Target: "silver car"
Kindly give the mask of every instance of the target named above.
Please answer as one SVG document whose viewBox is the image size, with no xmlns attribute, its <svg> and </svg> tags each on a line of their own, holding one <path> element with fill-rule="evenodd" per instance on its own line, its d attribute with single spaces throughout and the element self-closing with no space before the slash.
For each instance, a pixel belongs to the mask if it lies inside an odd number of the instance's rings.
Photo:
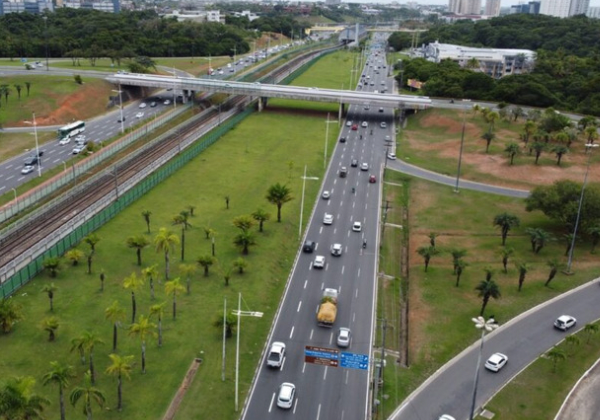
<svg viewBox="0 0 600 420">
<path fill-rule="evenodd" d="M 284 382 L 280 385 L 278 394 L 277 399 L 277 407 L 284 409 L 289 409 L 293 406 L 295 395 L 296 388 L 293 383 Z"/>
<path fill-rule="evenodd" d="M 337 345 L 340 347 L 344 347 L 346 348 L 350 346 L 351 340 L 351 330 L 348 328 L 343 327 L 339 329 L 337 339 Z"/>
</svg>

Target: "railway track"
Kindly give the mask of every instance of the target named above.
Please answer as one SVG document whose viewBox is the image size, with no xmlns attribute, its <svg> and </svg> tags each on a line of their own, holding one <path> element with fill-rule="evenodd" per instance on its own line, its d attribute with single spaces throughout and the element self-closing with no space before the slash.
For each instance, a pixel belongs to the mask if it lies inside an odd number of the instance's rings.
<svg viewBox="0 0 600 420">
<path fill-rule="evenodd" d="M 162 141 L 155 144 L 138 157 L 134 159 L 124 159 L 115 165 L 115 169 L 112 174 L 105 171 L 104 175 L 98 177 L 89 187 L 77 192 L 73 191 L 68 191 L 64 193 L 67 198 L 61 201 L 44 213 L 30 220 L 20 228 L 0 239 L 0 268 L 4 267 L 14 259 L 26 253 L 54 232 L 68 225 L 72 218 L 85 211 L 88 207 L 115 192 L 115 187 L 125 183 L 137 175 L 140 171 L 174 150 L 180 148 L 181 140 L 196 131 L 201 127 L 214 121 L 219 117 L 219 111 L 213 108 L 205 111 L 201 117 L 184 125 L 175 133 L 168 136 Z M 270 73 L 270 78 L 276 80 L 289 73 L 291 69 L 297 67 L 299 61 L 307 61 L 324 51 L 316 51 L 291 61 Z M 243 103 L 248 98 L 242 97 L 232 97 L 227 100 L 221 110 L 231 109 Z"/>
</svg>

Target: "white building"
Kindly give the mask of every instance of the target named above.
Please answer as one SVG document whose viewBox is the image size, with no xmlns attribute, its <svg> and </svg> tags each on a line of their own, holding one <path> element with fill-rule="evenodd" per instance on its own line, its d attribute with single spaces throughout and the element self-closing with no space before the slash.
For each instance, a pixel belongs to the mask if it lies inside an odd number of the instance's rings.
<svg viewBox="0 0 600 420">
<path fill-rule="evenodd" d="M 587 12 L 586 15 L 591 18 L 600 18 L 600 7 L 589 7 Z"/>
<path fill-rule="evenodd" d="M 548 15 L 558 17 L 569 17 L 578 14 L 582 14 L 586 12 L 589 6 L 589 0 L 541 0 L 540 10 L 540 14 Z"/>
<path fill-rule="evenodd" d="M 481 15 L 481 0 L 449 0 L 449 12 L 460 15 Z"/>
<path fill-rule="evenodd" d="M 589 7 L 590 0 L 572 0 L 571 3 L 570 7 L 569 16 L 572 16 L 584 14 L 588 11 Z"/>
<path fill-rule="evenodd" d="M 486 0 L 485 6 L 485 10 L 484 14 L 487 16 L 491 17 L 495 17 L 500 15 L 501 0 Z"/>
<path fill-rule="evenodd" d="M 437 42 L 425 45 L 413 55 L 425 58 L 430 61 L 438 63 L 445 59 L 449 59 L 458 62 L 461 67 L 469 67 L 476 71 L 482 72 L 494 78 L 500 78 L 507 75 L 525 73 L 532 67 L 535 58 L 535 54 L 532 50 L 518 49 L 501 49 L 479 48 L 466 47 L 452 44 L 443 44 Z"/>
</svg>

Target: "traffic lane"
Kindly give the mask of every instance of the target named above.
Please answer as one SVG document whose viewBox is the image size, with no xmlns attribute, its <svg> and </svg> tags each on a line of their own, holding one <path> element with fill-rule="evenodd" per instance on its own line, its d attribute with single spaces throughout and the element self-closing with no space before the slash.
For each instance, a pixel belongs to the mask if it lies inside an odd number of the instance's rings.
<svg viewBox="0 0 600 420">
<path fill-rule="evenodd" d="M 600 291 L 596 282 L 592 283 L 566 296 L 537 308 L 525 315 L 499 328 L 485 339 L 478 391 L 477 405 L 481 406 L 518 373 L 539 356 L 554 346 L 572 332 L 564 333 L 553 328 L 553 322 L 559 315 L 568 314 L 578 318 L 577 329 L 600 318 L 600 307 L 597 303 Z M 479 347 L 477 343 L 442 368 L 439 375 L 420 390 L 419 394 L 410 399 L 411 410 L 424 418 L 440 415 L 435 409 L 453 409 L 448 413 L 458 418 L 466 417 L 470 409 L 470 399 L 473 389 L 473 383 Z M 508 358 L 508 364 L 498 373 L 489 372 L 482 367 L 487 357 L 496 352 L 504 353 Z M 403 411 L 395 419 L 411 419 L 415 416 Z M 436 408 L 434 401 L 438 403 Z"/>
</svg>

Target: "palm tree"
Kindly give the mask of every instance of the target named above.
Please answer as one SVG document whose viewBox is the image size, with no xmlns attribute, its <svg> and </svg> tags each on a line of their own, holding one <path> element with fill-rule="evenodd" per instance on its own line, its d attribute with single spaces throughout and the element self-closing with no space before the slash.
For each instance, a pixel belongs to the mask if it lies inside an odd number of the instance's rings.
<svg viewBox="0 0 600 420">
<path fill-rule="evenodd" d="M 487 153 L 489 152 L 489 148 L 491 144 L 491 143 L 495 138 L 496 137 L 494 133 L 489 131 L 482 134 L 481 138 L 486 141 L 486 148 L 485 153 Z"/>
<path fill-rule="evenodd" d="M 529 140 L 536 130 L 536 125 L 534 121 L 529 120 L 525 122 L 523 129 L 523 139 L 526 147 L 527 147 Z"/>
<path fill-rule="evenodd" d="M 144 219 L 147 226 L 147 233 L 150 234 L 150 217 L 152 214 L 152 212 L 148 210 L 145 210 L 141 213 Z"/>
<path fill-rule="evenodd" d="M 481 281 L 479 285 L 475 289 L 479 292 L 478 296 L 482 298 L 482 306 L 480 312 L 480 316 L 483 316 L 486 307 L 489 302 L 489 299 L 492 298 L 497 299 L 501 297 L 501 295 L 499 287 L 493 279 Z"/>
<path fill-rule="evenodd" d="M 55 384 L 59 387 L 59 392 L 60 419 L 65 420 L 64 389 L 69 386 L 69 380 L 76 376 L 73 370 L 73 367 L 69 365 L 64 365 L 56 361 L 50 362 L 51 370 L 44 375 L 43 380 L 43 385 Z"/>
<path fill-rule="evenodd" d="M 44 293 L 47 293 L 50 303 L 50 311 L 54 312 L 53 311 L 53 300 L 54 294 L 58 289 L 58 287 L 53 283 L 51 283 L 44 286 L 41 291 Z"/>
<path fill-rule="evenodd" d="M 156 336 L 156 332 L 153 330 L 156 328 L 156 324 L 152 323 L 146 316 L 141 315 L 138 322 L 131 325 L 129 330 L 129 334 L 139 337 L 141 344 L 142 369 L 142 373 L 145 374 L 146 372 L 146 340 L 148 336 L 152 337 Z"/>
<path fill-rule="evenodd" d="M 587 143 L 590 144 L 594 144 L 594 142 L 598 137 L 598 133 L 597 128 L 594 124 L 585 128 L 584 132 L 587 137 Z"/>
<path fill-rule="evenodd" d="M 126 242 L 128 247 L 136 250 L 137 261 L 137 265 L 140 266 L 142 265 L 142 261 L 141 254 L 142 250 L 149 245 L 149 240 L 145 236 L 141 235 L 136 235 L 128 238 Z"/>
<path fill-rule="evenodd" d="M 514 142 L 509 142 L 511 143 L 508 143 L 505 149 L 505 151 L 508 155 L 510 159 L 510 165 L 513 165 L 515 156 L 519 154 L 520 152 L 520 148 L 518 144 Z"/>
<path fill-rule="evenodd" d="M 20 101 L 21 95 L 22 85 L 18 84 L 14 84 L 14 86 L 17 91 L 18 96 L 18 100 Z"/>
<path fill-rule="evenodd" d="M 76 248 L 73 248 L 65 253 L 65 258 L 71 261 L 73 266 L 77 266 L 78 265 L 80 260 L 85 256 L 84 252 Z"/>
<path fill-rule="evenodd" d="M 459 259 L 455 264 L 456 284 L 454 285 L 458 288 L 460 280 L 462 274 L 464 270 L 468 265 L 469 264 L 464 261 L 465 260 Z"/>
<path fill-rule="evenodd" d="M 502 247 L 504 246 L 509 231 L 514 227 L 518 227 L 520 224 L 520 219 L 515 215 L 504 212 L 494 217 L 493 225 L 501 228 Z"/>
<path fill-rule="evenodd" d="M 556 372 L 556 369 L 558 361 L 562 361 L 566 359 L 566 356 L 563 351 L 556 347 L 552 348 L 547 354 L 547 357 L 551 359 L 553 362 L 553 372 Z"/>
<path fill-rule="evenodd" d="M 586 324 L 584 328 L 584 331 L 587 335 L 587 339 L 586 344 L 589 344 L 590 340 L 592 335 L 597 333 L 599 329 L 599 328 L 598 324 Z"/>
<path fill-rule="evenodd" d="M 230 197 L 229 195 L 225 195 L 224 198 L 226 203 L 226 207 L 227 211 L 229 209 Z"/>
<path fill-rule="evenodd" d="M 516 122 L 520 116 L 521 117 L 525 115 L 524 109 L 519 106 L 516 106 L 511 108 L 511 113 L 514 118 L 514 122 Z"/>
<path fill-rule="evenodd" d="M 45 270 L 46 269 L 49 273 L 51 278 L 56 278 L 60 267 L 60 258 L 58 257 L 49 257 L 44 260 L 42 264 Z"/>
<path fill-rule="evenodd" d="M 82 399 L 84 404 L 83 409 L 83 414 L 87 416 L 87 420 L 93 420 L 92 411 L 92 402 L 95 402 L 102 408 L 106 400 L 102 391 L 92 385 L 90 372 L 86 372 L 84 378 L 84 385 L 81 387 L 75 387 L 70 394 L 70 403 L 74 406 Z"/>
<path fill-rule="evenodd" d="M 154 265 L 147 267 L 146 268 L 142 270 L 142 274 L 147 281 L 148 279 L 150 288 L 151 298 L 153 301 L 155 298 L 153 279 L 158 277 L 158 266 L 159 265 L 155 264 Z"/>
<path fill-rule="evenodd" d="M 26 87 L 27 93 L 27 97 L 29 97 L 31 85 L 31 82 L 24 82 L 24 83 Z"/>
<path fill-rule="evenodd" d="M 467 254 L 467 250 L 463 249 L 453 249 L 449 251 L 453 259 L 453 274 L 456 274 L 458 262 Z"/>
<path fill-rule="evenodd" d="M 11 298 L 6 299 L 0 299 L 0 328 L 4 334 L 11 332 L 12 328 L 18 321 L 22 319 L 22 307 Z"/>
<path fill-rule="evenodd" d="M 430 261 L 432 257 L 438 254 L 439 254 L 439 252 L 435 247 L 431 246 L 423 246 L 417 249 L 417 253 L 424 258 L 425 270 L 425 272 L 427 272 Z"/>
<path fill-rule="evenodd" d="M 54 341 L 56 337 L 56 331 L 59 327 L 60 324 L 58 320 L 59 319 L 54 316 L 50 316 L 52 317 L 48 317 L 43 320 L 41 326 L 44 331 L 48 332 L 49 336 L 49 341 Z"/>
<path fill-rule="evenodd" d="M 499 118 L 500 117 L 498 113 L 494 111 L 489 111 L 484 115 L 484 119 L 489 123 L 488 133 L 492 133 L 494 128 L 495 123 Z"/>
<path fill-rule="evenodd" d="M 281 221 L 281 207 L 286 203 L 292 200 L 291 191 L 287 186 L 277 183 L 269 187 L 266 198 L 271 204 L 275 204 L 277 207 L 277 220 L 279 224 Z"/>
<path fill-rule="evenodd" d="M 179 214 L 173 217 L 172 225 L 180 225 L 182 226 L 181 231 L 181 241 L 180 239 L 181 247 L 181 261 L 184 261 L 185 251 L 185 233 L 187 221 L 185 217 L 181 214 Z"/>
<path fill-rule="evenodd" d="M 559 270 L 565 265 L 556 258 L 553 258 L 546 263 L 550 268 L 549 276 L 548 277 L 544 285 L 544 286 L 548 287 L 550 283 L 554 278 Z"/>
<path fill-rule="evenodd" d="M 43 419 L 42 413 L 45 405 L 47 405 L 51 402 L 45 398 L 33 393 L 33 388 L 36 380 L 32 377 L 14 377 L 9 379 L 0 390 L 0 413 L 6 420 L 24 420 Z"/>
<path fill-rule="evenodd" d="M 204 268 L 204 276 L 208 276 L 209 274 L 209 267 L 213 265 L 215 261 L 213 257 L 209 255 L 205 255 L 197 258 L 197 263 Z"/>
<path fill-rule="evenodd" d="M 94 351 L 95 345 L 102 344 L 105 342 L 96 335 L 88 331 L 84 331 L 80 337 L 81 342 L 83 346 L 84 351 L 88 352 L 89 358 L 89 369 L 91 381 L 94 386 L 95 384 L 95 374 L 94 355 Z"/>
<path fill-rule="evenodd" d="M 71 339 L 71 347 L 70 352 L 72 352 L 76 349 L 79 354 L 82 366 L 84 363 L 85 365 L 85 344 L 84 340 L 82 336 Z"/>
<path fill-rule="evenodd" d="M 178 293 L 185 291 L 185 287 L 181 283 L 180 278 L 176 278 L 173 280 L 165 283 L 165 293 L 168 295 L 172 295 L 173 300 L 172 304 L 172 308 L 173 320 L 176 320 L 176 298 Z"/>
<path fill-rule="evenodd" d="M 191 205 L 189 205 L 186 207 L 188 212 L 189 212 L 190 217 L 194 217 L 194 214 L 195 206 Z"/>
<path fill-rule="evenodd" d="M 507 266 L 509 258 L 514 254 L 514 249 L 510 247 L 504 247 L 500 250 L 500 254 L 502 258 L 502 262 L 505 275 L 507 272 Z"/>
<path fill-rule="evenodd" d="M 581 341 L 579 337 L 573 334 L 571 334 L 565 338 L 565 342 L 568 347 L 569 347 L 571 351 L 571 355 L 572 355 L 575 347 L 579 345 L 580 345 Z"/>
<path fill-rule="evenodd" d="M 120 412 L 122 409 L 122 379 L 124 375 L 128 379 L 130 379 L 130 374 L 132 370 L 132 361 L 134 356 L 120 356 L 116 354 L 110 354 L 109 356 L 112 362 L 112 363 L 106 370 L 106 374 L 112 375 L 117 377 L 117 391 L 118 401 L 117 408 Z"/>
<path fill-rule="evenodd" d="M 233 267 L 238 269 L 238 273 L 241 274 L 243 274 L 248 265 L 247 260 L 241 257 L 240 257 L 233 261 Z"/>
<path fill-rule="evenodd" d="M 247 255 L 249 254 L 249 247 L 256 244 L 255 238 L 253 233 L 249 231 L 245 231 L 247 232 L 242 232 L 237 235 L 234 239 L 233 243 L 242 249 L 242 254 Z"/>
<path fill-rule="evenodd" d="M 593 254 L 595 251 L 596 246 L 600 243 L 600 226 L 592 226 L 588 228 L 587 233 L 591 236 L 592 240 L 592 247 L 590 252 Z"/>
<path fill-rule="evenodd" d="M 544 143 L 540 142 L 538 142 L 537 141 L 533 143 L 531 148 L 535 151 L 535 164 L 537 165 L 542 152 L 546 150 L 548 146 Z"/>
<path fill-rule="evenodd" d="M 113 325 L 113 344 L 112 351 L 115 352 L 117 348 L 118 329 L 121 323 L 125 318 L 125 311 L 116 300 L 112 304 L 105 309 L 105 319 L 109 320 Z"/>
<path fill-rule="evenodd" d="M 91 233 L 84 238 L 83 241 L 90 246 L 91 253 L 94 254 L 96 246 L 100 239 L 97 234 L 93 233 Z"/>
<path fill-rule="evenodd" d="M 557 165 L 560 166 L 562 157 L 569 152 L 569 150 L 566 146 L 562 145 L 557 145 L 552 148 L 552 151 L 556 154 L 557 160 Z"/>
<path fill-rule="evenodd" d="M 247 232 L 253 227 L 255 223 L 253 217 L 249 215 L 242 215 L 235 217 L 232 222 L 232 224 L 243 232 Z"/>
<path fill-rule="evenodd" d="M 436 246 L 436 239 L 438 235 L 436 232 L 430 232 L 428 236 L 430 240 L 430 245 L 435 248 Z"/>
<path fill-rule="evenodd" d="M 162 320 L 164 313 L 164 307 L 166 303 L 167 302 L 163 302 L 163 303 L 152 305 L 150 308 L 150 313 L 149 318 L 150 318 L 154 315 L 158 316 L 157 317 L 158 327 L 158 346 L 161 347 L 162 345 Z"/>
<path fill-rule="evenodd" d="M 189 294 L 191 293 L 191 278 L 193 274 L 194 274 L 196 270 L 196 266 L 192 264 L 180 264 L 179 266 L 179 270 L 184 277 L 185 275 L 186 281 L 186 293 Z"/>
<path fill-rule="evenodd" d="M 259 232 L 263 232 L 263 228 L 264 222 L 268 221 L 270 218 L 270 214 L 261 208 L 260 208 L 251 214 L 251 215 L 254 219 L 255 220 L 259 222 Z"/>
<path fill-rule="evenodd" d="M 169 278 L 169 253 L 179 242 L 178 237 L 173 233 L 165 228 L 160 228 L 158 233 L 154 240 L 154 243 L 156 248 L 156 252 L 163 252 L 165 257 L 165 279 L 168 280 Z"/>
<path fill-rule="evenodd" d="M 543 229 L 539 228 L 529 228 L 525 231 L 530 234 L 531 239 L 532 249 L 535 254 L 539 254 L 539 252 L 543 249 L 547 242 L 554 240 L 554 237 L 548 232 Z"/>
<path fill-rule="evenodd" d="M 222 277 L 223 277 L 226 288 L 227 287 L 229 286 L 229 281 L 231 277 L 231 274 L 233 267 L 221 267 L 221 269 L 219 270 Z"/>
<path fill-rule="evenodd" d="M 203 228 L 205 235 L 205 239 L 210 239 L 215 236 L 216 232 L 215 230 L 207 226 L 203 227 Z"/>
<path fill-rule="evenodd" d="M 516 262 L 515 264 L 519 272 L 518 287 L 518 291 L 520 292 L 522 288 L 522 286 L 525 280 L 526 275 L 530 267 L 527 263 L 523 262 Z"/>
<path fill-rule="evenodd" d="M 229 338 L 233 335 L 234 329 L 236 328 L 237 318 L 234 314 L 229 313 L 225 316 L 222 314 L 218 314 L 213 324 L 216 327 L 222 329 L 224 323 L 225 325 L 226 337 Z"/>
<path fill-rule="evenodd" d="M 132 308 L 132 323 L 136 322 L 135 321 L 136 311 L 136 304 L 135 291 L 139 289 L 144 283 L 144 279 L 137 276 L 137 275 L 134 271 L 130 276 L 125 278 L 123 284 L 123 288 L 131 290 Z"/>
</svg>

